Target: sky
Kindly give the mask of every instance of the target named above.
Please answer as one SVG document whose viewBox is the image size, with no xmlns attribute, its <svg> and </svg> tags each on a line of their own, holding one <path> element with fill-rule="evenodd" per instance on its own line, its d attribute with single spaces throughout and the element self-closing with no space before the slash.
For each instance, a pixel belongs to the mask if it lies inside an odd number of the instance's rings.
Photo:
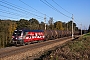
<svg viewBox="0 0 90 60">
<path fill-rule="evenodd" d="M 90 0 L 0 0 L 0 19 L 7 19 L 16 20 L 25 19 L 30 20 L 28 19 L 34 18 L 38 20 L 40 23 L 41 21 L 44 22 L 45 15 L 46 17 L 46 23 L 48 23 L 49 18 L 52 17 L 53 17 L 54 21 L 53 19 L 54 22 L 59 21 L 66 22 L 66 23 L 71 20 L 72 20 L 72 13 L 73 15 L 73 19 L 74 17 L 73 21 L 77 24 L 77 27 L 81 28 L 81 23 L 82 25 L 82 29 L 88 29 L 88 28 L 90 24 Z"/>
</svg>

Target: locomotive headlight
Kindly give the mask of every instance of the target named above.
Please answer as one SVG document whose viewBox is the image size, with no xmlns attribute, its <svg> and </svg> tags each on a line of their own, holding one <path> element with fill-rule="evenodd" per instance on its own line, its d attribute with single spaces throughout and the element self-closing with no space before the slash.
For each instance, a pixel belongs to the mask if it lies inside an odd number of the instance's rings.
<svg viewBox="0 0 90 60">
<path fill-rule="evenodd" d="M 17 38 L 16 37 L 16 39 L 17 39 Z"/>
</svg>

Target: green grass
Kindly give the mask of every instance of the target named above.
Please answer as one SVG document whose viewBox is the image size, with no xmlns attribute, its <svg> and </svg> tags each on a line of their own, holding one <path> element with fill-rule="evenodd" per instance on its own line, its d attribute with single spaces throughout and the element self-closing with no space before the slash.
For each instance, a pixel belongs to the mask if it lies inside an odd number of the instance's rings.
<svg viewBox="0 0 90 60">
<path fill-rule="evenodd" d="M 86 34 L 82 37 L 86 37 L 90 36 L 90 32 Z"/>
<path fill-rule="evenodd" d="M 75 52 L 81 51 L 85 51 L 90 45 L 90 33 L 88 33 L 78 39 L 74 41 L 70 44 L 69 45 L 69 46 L 72 52 L 73 51 L 77 51 Z"/>
<path fill-rule="evenodd" d="M 71 44 L 69 44 L 69 49 L 70 47 L 71 51 L 76 51 L 77 52 L 83 50 L 85 50 L 84 42 L 82 41 L 77 41 Z"/>
</svg>

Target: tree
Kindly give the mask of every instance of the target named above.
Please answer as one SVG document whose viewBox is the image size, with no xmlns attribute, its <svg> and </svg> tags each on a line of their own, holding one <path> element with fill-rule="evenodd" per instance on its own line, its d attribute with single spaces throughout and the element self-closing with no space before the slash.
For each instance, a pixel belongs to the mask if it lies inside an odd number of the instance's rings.
<svg viewBox="0 0 90 60">
<path fill-rule="evenodd" d="M 45 28 L 45 23 L 43 22 L 42 21 L 39 25 L 39 29 L 42 30 L 46 29 Z"/>
<path fill-rule="evenodd" d="M 90 32 L 90 26 L 89 24 L 88 32 Z"/>
<path fill-rule="evenodd" d="M 12 37 L 12 34 L 14 30 L 15 30 L 17 26 L 16 22 L 14 22 L 10 20 L 1 20 L 0 23 L 0 47 L 4 47 L 8 45 Z"/>
<path fill-rule="evenodd" d="M 17 28 L 20 29 L 29 28 L 30 23 L 28 22 L 30 21 L 23 19 L 19 19 L 21 20 L 17 21 Z"/>
<path fill-rule="evenodd" d="M 72 29 L 72 21 L 70 21 L 66 24 L 68 24 L 68 30 L 71 31 Z"/>
<path fill-rule="evenodd" d="M 35 30 L 35 29 L 39 29 L 39 21 L 33 18 L 29 20 L 30 25 L 30 29 Z"/>
<path fill-rule="evenodd" d="M 63 30 L 67 30 L 68 26 L 68 24 L 64 22 L 62 22 Z"/>
<path fill-rule="evenodd" d="M 54 17 L 50 17 L 50 20 L 48 21 L 49 25 L 49 29 L 54 29 L 53 18 Z"/>
<path fill-rule="evenodd" d="M 29 20 L 30 24 L 39 24 L 39 21 L 33 18 Z"/>
<path fill-rule="evenodd" d="M 17 25 L 16 22 L 11 21 L 6 23 L 9 23 L 8 30 L 8 36 L 7 40 L 11 41 L 12 35 L 15 29 L 17 29 Z M 9 41 L 5 42 L 8 43 L 8 42 Z"/>
<path fill-rule="evenodd" d="M 64 30 L 63 25 L 62 27 L 62 22 L 60 21 L 58 21 L 54 23 L 54 27 L 58 30 Z"/>
<path fill-rule="evenodd" d="M 71 31 L 72 29 L 72 21 L 70 21 L 66 24 L 68 24 L 68 30 Z M 78 30 L 78 27 L 76 27 L 76 23 L 73 23 L 73 30 L 76 31 Z"/>
</svg>

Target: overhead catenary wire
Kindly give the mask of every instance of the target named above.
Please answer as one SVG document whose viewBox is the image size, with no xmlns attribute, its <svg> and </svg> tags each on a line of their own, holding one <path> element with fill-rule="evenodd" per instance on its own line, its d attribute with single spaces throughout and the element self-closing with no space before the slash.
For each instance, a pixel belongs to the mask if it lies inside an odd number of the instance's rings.
<svg viewBox="0 0 90 60">
<path fill-rule="evenodd" d="M 27 18 L 28 16 L 23 15 L 12 12 L 1 9 L 0 8 L 0 13 L 3 13 L 12 15 L 16 16 L 23 17 L 23 16 Z"/>
<path fill-rule="evenodd" d="M 13 19 L 19 19 L 17 18 L 10 17 L 8 16 L 0 15 L 2 17 L 7 17 L 8 19 L 12 18 Z"/>
<path fill-rule="evenodd" d="M 37 11 L 33 11 L 29 9 L 23 8 L 25 7 L 21 7 L 19 6 L 14 4 L 7 1 L 3 0 L 5 2 L 18 7 L 19 8 L 21 8 L 32 12 L 39 13 Z"/>
<path fill-rule="evenodd" d="M 31 8 L 40 13 L 44 15 L 44 14 L 32 7 L 24 2 L 20 0 L 19 1 Z"/>
<path fill-rule="evenodd" d="M 77 20 L 73 14 L 74 18 L 74 22 L 75 22 L 79 25 L 81 24 L 75 20 Z"/>
<path fill-rule="evenodd" d="M 54 3 L 65 11 L 69 13 L 69 14 L 73 14 L 62 7 L 56 2 L 53 0 L 52 0 Z"/>
<path fill-rule="evenodd" d="M 28 14 L 29 15 L 30 14 L 36 16 L 37 16 L 37 17 L 42 19 L 43 17 L 37 15 L 25 10 L 17 7 L 13 5 L 11 5 L 8 3 L 1 1 L 0 2 L 10 6 L 10 7 L 0 4 L 0 6 L 2 6 L 9 9 L 16 11 L 20 13 L 25 13 L 27 15 Z M 11 7 L 12 7 L 12 8 L 11 9 Z"/>
<path fill-rule="evenodd" d="M 36 16 L 41 17 L 37 15 L 27 11 L 23 9 L 17 7 L 8 3 L 0 1 L 1 2 L 5 4 L 15 8 L 14 10 L 17 9 L 17 11 L 22 12 L 22 11 L 28 13 L 29 13 Z"/>
<path fill-rule="evenodd" d="M 70 14 L 72 14 L 72 13 L 68 11 L 59 5 L 58 3 L 53 0 L 52 0 L 54 3 L 65 11 Z M 74 16 L 74 20 L 79 26 L 80 24 L 78 22 L 77 23 L 75 18 Z"/>
<path fill-rule="evenodd" d="M 43 2 L 43 3 L 57 12 L 65 16 L 65 17 L 72 18 L 66 15 L 64 13 L 61 12 L 53 6 L 48 2 L 45 0 L 44 1 L 40 0 L 41 2 Z M 45 1 L 45 2 L 44 2 Z"/>
<path fill-rule="evenodd" d="M 21 0 L 18 0 L 27 6 L 40 13 L 40 14 L 45 15 L 50 18 L 51 17 L 46 14 L 39 11 L 26 3 Z M 55 19 L 54 18 L 54 20 L 55 20 Z"/>
<path fill-rule="evenodd" d="M 49 5 L 53 7 L 56 11 L 65 16 L 69 18 L 72 18 L 68 16 L 61 12 L 56 8 L 53 6 L 48 2 L 46 1 L 48 0 L 45 0 Z"/>
<path fill-rule="evenodd" d="M 26 8 L 21 7 L 4 0 L 1 0 L 0 2 L 6 4 L 7 6 L 1 4 L 0 6 L 2 6 L 11 10 L 14 10 L 14 11 L 21 13 L 21 15 L 24 15 L 24 14 L 22 14 L 22 13 L 25 13 L 27 16 L 29 15 L 30 16 L 29 14 L 30 14 L 30 12 L 27 12 L 27 10 L 29 11 L 32 11 L 28 9 L 25 9 Z M 43 19 L 44 18 L 35 14 L 32 14 L 38 17 L 39 19 Z M 36 11 L 38 13 L 38 10 L 35 9 L 32 7 L 35 11 L 33 11 L 34 12 Z M 39 12 L 40 14 L 43 14 L 46 15 L 48 18 L 49 16 L 43 13 L 41 13 Z M 10 6 L 9 8 L 8 6 Z M 24 8 L 25 10 L 23 10 Z M 9 14 L 9 13 L 6 13 Z M 29 5 L 28 5 L 29 6 Z M 12 7 L 12 8 L 11 8 Z M 12 14 L 11 14 L 12 15 Z M 24 17 L 25 17 L 25 16 Z"/>
<path fill-rule="evenodd" d="M 73 14 L 62 7 L 56 2 L 54 1 L 56 0 L 52 0 L 54 3 L 65 11 L 70 14 Z M 76 21 L 75 17 L 74 16 L 74 21 L 79 25 L 81 25 L 77 22 Z"/>
<path fill-rule="evenodd" d="M 47 15 L 45 16 L 50 17 L 48 15 L 39 11 L 26 3 L 21 0 L 18 0 L 27 6 L 31 8 L 37 12 L 43 15 Z"/>
</svg>

